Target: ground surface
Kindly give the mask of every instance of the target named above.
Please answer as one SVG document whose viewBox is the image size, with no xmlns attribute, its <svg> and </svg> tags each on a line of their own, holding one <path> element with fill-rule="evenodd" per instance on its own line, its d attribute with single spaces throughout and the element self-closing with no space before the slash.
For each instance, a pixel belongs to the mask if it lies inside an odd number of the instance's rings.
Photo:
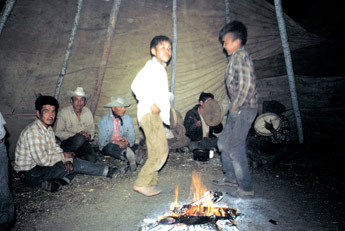
<svg viewBox="0 0 345 231">
<path fill-rule="evenodd" d="M 227 188 L 216 188 L 211 183 L 214 178 L 221 177 L 221 166 L 220 157 L 217 153 L 215 158 L 205 162 L 193 161 L 191 153 L 170 153 L 169 159 L 159 175 L 159 186 L 163 187 L 164 192 L 156 197 L 147 198 L 133 191 L 132 186 L 140 168 L 134 173 L 128 172 L 122 179 L 112 179 L 80 175 L 73 180 L 71 185 L 66 186 L 59 192 L 52 194 L 46 192 L 38 188 L 33 189 L 25 187 L 15 178 L 13 183 L 14 197 L 17 214 L 16 222 L 13 230 L 103 230 L 137 231 L 146 219 L 155 219 L 168 211 L 170 203 L 174 201 L 175 196 L 174 189 L 179 184 L 179 193 L 178 200 L 182 205 L 190 202 L 189 191 L 192 179 L 192 171 L 196 171 L 202 174 L 204 185 L 211 190 L 218 190 L 225 193 Z M 271 171 L 260 169 L 251 169 L 256 194 L 253 199 L 238 199 L 225 195 L 220 204 L 239 209 L 241 213 L 237 220 L 239 230 L 330 230 L 344 230 L 345 224 L 342 218 L 344 214 L 344 201 L 341 196 L 344 192 L 344 175 L 339 171 L 341 165 L 330 161 L 330 154 L 316 147 L 312 148 L 301 148 Z M 105 158 L 99 155 L 99 162 L 112 166 L 122 164 L 111 158 Z"/>
</svg>

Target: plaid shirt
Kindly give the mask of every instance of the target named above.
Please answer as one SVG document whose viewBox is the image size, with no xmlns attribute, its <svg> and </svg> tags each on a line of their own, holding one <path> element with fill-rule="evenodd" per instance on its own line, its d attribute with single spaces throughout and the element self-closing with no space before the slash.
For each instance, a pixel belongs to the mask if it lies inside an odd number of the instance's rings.
<svg viewBox="0 0 345 231">
<path fill-rule="evenodd" d="M 229 57 L 229 59 L 225 75 L 225 82 L 227 89 L 228 94 L 232 103 L 232 107 L 239 110 L 242 108 L 257 108 L 257 102 L 256 81 L 255 83 L 256 78 L 254 74 L 254 70 L 252 61 L 250 57 L 244 48 L 240 48 Z"/>
<path fill-rule="evenodd" d="M 15 164 L 14 169 L 17 171 L 27 171 L 33 168 L 37 165 L 42 166 L 52 166 L 56 163 L 60 161 L 65 161 L 63 150 L 58 146 L 55 139 L 55 135 L 52 128 L 49 125 L 48 129 L 44 126 L 40 120 L 36 119 L 36 120 L 27 126 L 21 133 L 15 149 Z"/>
</svg>

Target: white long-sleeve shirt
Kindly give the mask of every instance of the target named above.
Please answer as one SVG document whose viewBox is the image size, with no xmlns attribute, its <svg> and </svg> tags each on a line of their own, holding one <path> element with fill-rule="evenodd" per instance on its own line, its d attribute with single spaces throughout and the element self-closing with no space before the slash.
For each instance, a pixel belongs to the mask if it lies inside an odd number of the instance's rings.
<svg viewBox="0 0 345 231">
<path fill-rule="evenodd" d="M 141 120 L 144 115 L 151 112 L 150 108 L 154 103 L 161 109 L 160 115 L 162 120 L 166 125 L 170 125 L 170 100 L 171 94 L 168 87 L 168 79 L 166 70 L 164 66 L 160 63 L 159 63 L 154 56 L 151 60 L 147 61 L 145 65 L 138 73 L 132 83 L 131 88 L 132 91 L 135 95 L 138 101 L 137 110 L 137 114 L 139 125 Z"/>
</svg>

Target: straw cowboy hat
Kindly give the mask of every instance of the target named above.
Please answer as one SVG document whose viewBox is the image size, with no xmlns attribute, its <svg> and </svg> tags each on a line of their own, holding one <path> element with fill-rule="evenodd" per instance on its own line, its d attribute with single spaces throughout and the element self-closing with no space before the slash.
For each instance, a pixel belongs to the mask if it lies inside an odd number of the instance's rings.
<svg viewBox="0 0 345 231">
<path fill-rule="evenodd" d="M 116 107 L 127 107 L 131 105 L 130 100 L 126 98 L 117 96 L 112 96 L 111 99 L 111 101 L 104 106 L 105 108 Z"/>
<path fill-rule="evenodd" d="M 86 98 L 87 101 L 90 98 L 91 94 L 86 94 L 83 88 L 82 87 L 78 87 L 73 91 L 69 90 L 68 92 L 67 90 L 67 95 L 70 99 L 71 98 L 75 96 L 80 96 Z"/>
</svg>

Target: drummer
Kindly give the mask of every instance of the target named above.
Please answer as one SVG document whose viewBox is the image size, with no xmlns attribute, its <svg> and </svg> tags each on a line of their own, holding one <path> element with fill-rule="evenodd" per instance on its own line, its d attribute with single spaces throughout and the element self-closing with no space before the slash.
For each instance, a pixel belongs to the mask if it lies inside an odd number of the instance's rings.
<svg viewBox="0 0 345 231">
<path fill-rule="evenodd" d="M 202 92 L 199 97 L 199 104 L 195 105 L 194 107 L 187 112 L 184 121 L 184 126 L 186 130 L 186 136 L 190 138 L 191 140 L 189 147 L 190 151 L 192 151 L 196 149 L 200 149 L 213 150 L 217 148 L 217 144 L 218 138 L 214 133 L 220 133 L 223 129 L 222 122 L 215 126 L 209 126 L 205 121 L 202 115 L 204 109 L 204 105 L 208 100 L 214 99 L 214 95 L 211 93 Z"/>
<path fill-rule="evenodd" d="M 253 128 L 249 134 L 247 140 L 247 156 L 248 156 L 250 165 L 254 168 L 258 168 L 262 166 L 268 170 L 273 168 L 289 153 L 292 146 L 291 143 L 291 132 L 290 123 L 288 118 L 282 114 L 286 111 L 286 107 L 278 101 L 273 100 L 269 101 L 263 101 L 263 114 L 260 116 L 264 116 L 267 114 L 274 114 L 279 118 L 280 126 L 276 128 L 273 125 L 271 121 L 265 123 L 264 127 L 268 130 L 257 131 Z"/>
</svg>

